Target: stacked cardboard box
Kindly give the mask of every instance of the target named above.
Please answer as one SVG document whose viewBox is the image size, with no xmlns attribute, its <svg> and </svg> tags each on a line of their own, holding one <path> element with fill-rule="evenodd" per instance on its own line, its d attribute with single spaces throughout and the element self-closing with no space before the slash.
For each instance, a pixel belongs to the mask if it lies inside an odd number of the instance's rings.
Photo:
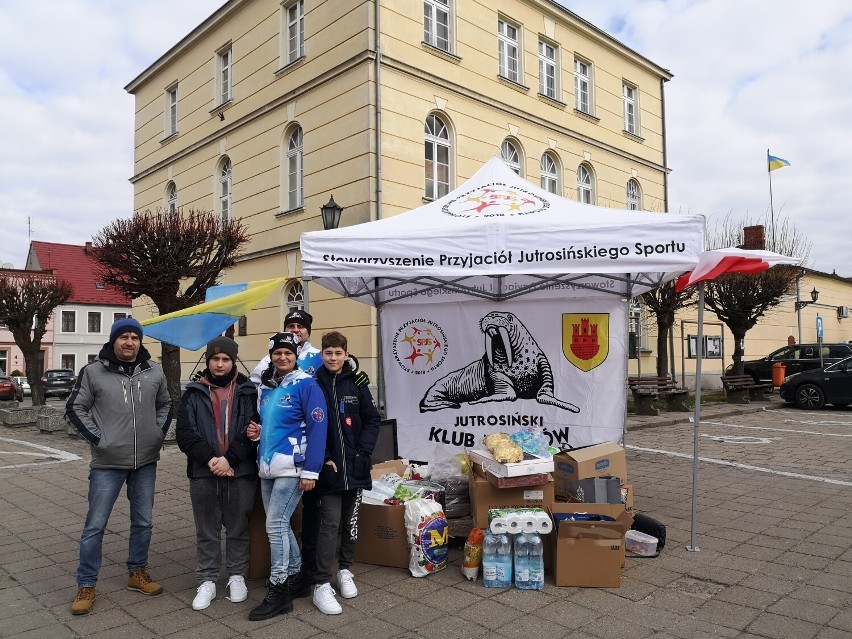
<svg viewBox="0 0 852 639">
<path fill-rule="evenodd" d="M 360 507 L 358 540 L 355 557 L 356 562 L 385 566 L 407 568 L 409 564 L 409 551 L 404 520 L 405 507 L 401 505 L 382 505 L 362 503 Z M 389 473 L 404 474 L 405 466 L 402 461 L 396 460 L 374 465 L 370 475 L 375 481 L 383 474 Z"/>
</svg>

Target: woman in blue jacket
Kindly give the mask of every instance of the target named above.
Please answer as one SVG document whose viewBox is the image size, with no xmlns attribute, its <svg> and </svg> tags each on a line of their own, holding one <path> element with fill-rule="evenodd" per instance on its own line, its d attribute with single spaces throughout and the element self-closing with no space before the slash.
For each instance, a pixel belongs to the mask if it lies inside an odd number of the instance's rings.
<svg viewBox="0 0 852 639">
<path fill-rule="evenodd" d="M 270 365 L 261 376 L 259 405 L 261 425 L 251 424 L 248 433 L 251 439 L 259 438 L 258 463 L 262 497 L 266 513 L 266 530 L 270 540 L 271 567 L 265 600 L 250 612 L 249 620 L 264 620 L 293 610 L 292 595 L 288 579 L 297 578 L 301 571 L 301 554 L 294 534 L 290 526 L 290 519 L 304 491 L 313 490 L 324 461 L 327 429 L 327 411 L 325 398 L 312 376 L 297 368 L 299 337 L 291 333 L 279 333 L 271 337 L 269 347 Z"/>
</svg>

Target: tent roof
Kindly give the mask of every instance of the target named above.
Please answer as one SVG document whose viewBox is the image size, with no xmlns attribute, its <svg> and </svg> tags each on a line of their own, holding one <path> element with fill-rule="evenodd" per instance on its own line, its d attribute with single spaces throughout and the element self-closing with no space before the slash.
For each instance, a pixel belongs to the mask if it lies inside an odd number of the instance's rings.
<svg viewBox="0 0 852 639">
<path fill-rule="evenodd" d="M 620 283 L 611 293 L 636 295 L 695 267 L 704 248 L 704 216 L 628 211 L 583 204 L 550 193 L 519 177 L 495 156 L 462 185 L 445 196 L 408 212 L 365 224 L 302 234 L 303 275 L 341 294 L 378 305 L 387 300 L 386 294 L 396 287 L 443 288 L 501 300 L 563 281 L 581 288 L 603 278 Z M 489 286 L 490 294 L 482 293 L 482 278 L 517 282 L 510 294 L 505 286 Z"/>
</svg>

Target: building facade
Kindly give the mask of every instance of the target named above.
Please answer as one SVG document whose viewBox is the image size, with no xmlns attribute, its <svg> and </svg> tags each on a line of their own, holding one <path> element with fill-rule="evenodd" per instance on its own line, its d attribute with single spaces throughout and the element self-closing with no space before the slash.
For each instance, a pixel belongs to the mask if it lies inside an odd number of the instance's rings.
<svg viewBox="0 0 852 639">
<path fill-rule="evenodd" d="M 130 315 L 132 310 L 131 301 L 124 295 L 100 281 L 91 243 L 84 246 L 34 241 L 30 245 L 26 268 L 30 270 L 51 269 L 59 280 L 67 281 L 72 285 L 73 293 L 67 302 L 57 307 L 52 317 L 52 346 L 45 361 L 45 368 L 65 368 L 78 372 L 81 367 L 93 361 L 108 339 L 111 325 L 116 320 Z"/>
<path fill-rule="evenodd" d="M 265 352 L 266 336 L 278 330 L 289 307 L 306 307 L 314 316 L 315 343 L 322 331 L 336 327 L 348 335 L 351 348 L 370 375 L 375 375 L 378 350 L 374 308 L 339 298 L 319 286 L 300 281 L 299 238 L 302 232 L 321 229 L 320 208 L 332 196 L 343 207 L 342 226 L 393 216 L 438 198 L 462 183 L 491 157 L 500 155 L 519 175 L 553 192 L 598 205 L 663 212 L 667 209 L 664 86 L 671 74 L 551 0 L 496 0 L 492 2 L 355 0 L 230 0 L 126 86 L 136 103 L 134 209 L 200 209 L 243 220 L 253 238 L 239 265 L 223 277 L 229 283 L 286 275 L 294 279 L 240 324 L 237 335 L 245 362 L 257 361 Z M 196 357 L 184 353 L 187 376 Z"/>
</svg>

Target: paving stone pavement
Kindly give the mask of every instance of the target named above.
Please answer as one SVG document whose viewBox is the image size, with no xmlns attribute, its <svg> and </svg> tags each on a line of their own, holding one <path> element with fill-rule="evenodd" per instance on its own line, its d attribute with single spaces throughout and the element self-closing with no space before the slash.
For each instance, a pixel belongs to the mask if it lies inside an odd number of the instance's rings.
<svg viewBox="0 0 852 639">
<path fill-rule="evenodd" d="M 189 605 L 195 593 L 195 538 L 183 456 L 174 445 L 165 447 L 159 467 L 150 571 L 165 587 L 164 595 L 151 598 L 126 590 L 127 501 L 118 501 L 104 541 L 104 563 L 93 613 L 78 617 L 70 615 L 79 536 L 86 510 L 88 446 L 64 433 L 40 433 L 35 427 L 0 431 L 0 637 L 30 638 L 197 637 L 212 639 L 239 637 L 368 637 L 372 639 L 430 637 L 630 638 L 758 637 L 776 639 L 835 639 L 852 637 L 852 410 L 806 412 L 786 409 L 778 401 L 741 407 L 709 405 L 702 413 L 696 540 L 700 552 L 690 552 L 693 429 L 690 414 L 662 414 L 654 418 L 628 417 L 628 476 L 635 489 L 636 507 L 667 524 L 669 538 L 661 555 L 653 559 L 628 558 L 619 589 L 556 588 L 549 579 L 544 591 L 491 590 L 464 580 L 459 572 L 460 552 L 453 549 L 448 569 L 418 580 L 403 570 L 357 564 L 354 569 L 360 596 L 342 602 L 344 614 L 331 617 L 320 614 L 307 599 L 297 600 L 294 613 L 263 622 L 248 622 L 247 613 L 264 596 L 262 581 L 251 581 L 248 601 L 235 605 L 226 600 L 222 581 L 219 596 L 206 611 L 193 612 Z"/>
</svg>

